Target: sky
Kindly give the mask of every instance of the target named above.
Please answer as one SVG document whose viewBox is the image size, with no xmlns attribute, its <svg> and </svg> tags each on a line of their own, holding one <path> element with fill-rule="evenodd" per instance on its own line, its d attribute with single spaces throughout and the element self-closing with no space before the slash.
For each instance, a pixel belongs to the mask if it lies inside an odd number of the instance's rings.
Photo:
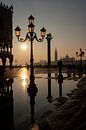
<svg viewBox="0 0 86 130">
<path fill-rule="evenodd" d="M 37 34 L 38 38 L 40 38 L 40 29 L 43 27 L 45 27 L 47 31 L 46 34 L 50 33 L 52 34 L 51 47 L 51 52 L 52 60 L 54 60 L 55 54 L 55 48 L 57 48 L 58 56 L 58 58 L 65 56 L 67 54 L 71 57 L 76 57 L 76 51 L 79 51 L 80 47 L 85 53 L 85 57 L 84 57 L 86 60 L 86 0 L 3 0 L 2 2 L 8 5 L 9 7 L 12 3 L 13 7 L 13 45 L 14 63 L 15 61 L 19 64 L 25 64 L 26 62 L 29 63 L 30 59 L 30 43 L 31 42 L 27 41 L 23 44 L 26 44 L 27 47 L 24 51 L 21 47 L 21 44 L 23 43 L 18 43 L 18 42 L 16 38 L 14 30 L 17 25 L 20 26 L 22 32 L 21 33 L 21 37 L 25 38 L 24 37 L 28 30 L 28 17 L 32 14 L 35 18 L 35 22 L 34 20 L 35 26 L 35 31 Z M 41 60 L 47 60 L 47 43 L 46 38 L 42 43 L 38 43 L 35 39 L 34 42 L 34 61 L 37 62 Z"/>
</svg>

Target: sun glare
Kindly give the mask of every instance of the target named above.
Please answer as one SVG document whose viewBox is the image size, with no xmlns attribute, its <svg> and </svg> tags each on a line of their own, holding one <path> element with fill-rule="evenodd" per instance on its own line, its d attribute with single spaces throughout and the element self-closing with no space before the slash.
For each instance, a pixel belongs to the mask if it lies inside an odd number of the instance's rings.
<svg viewBox="0 0 86 130">
<path fill-rule="evenodd" d="M 22 76 L 22 79 L 26 79 L 26 74 L 24 73 L 20 76 Z"/>
<path fill-rule="evenodd" d="M 22 85 L 24 89 L 25 90 L 27 83 L 27 74 L 25 72 L 21 74 L 22 81 Z"/>
<path fill-rule="evenodd" d="M 24 51 L 26 49 L 26 45 L 24 44 L 22 44 L 21 47 Z"/>
<path fill-rule="evenodd" d="M 22 85 L 25 87 L 27 84 L 26 80 L 25 79 L 22 81 Z"/>
</svg>

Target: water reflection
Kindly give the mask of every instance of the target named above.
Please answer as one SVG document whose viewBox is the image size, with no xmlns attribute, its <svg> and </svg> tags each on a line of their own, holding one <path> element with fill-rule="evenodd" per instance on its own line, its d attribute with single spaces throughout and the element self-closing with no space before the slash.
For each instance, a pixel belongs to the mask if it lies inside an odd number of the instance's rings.
<svg viewBox="0 0 86 130">
<path fill-rule="evenodd" d="M 22 79 L 24 79 L 25 81 L 26 77 L 26 73 L 24 71 L 21 75 Z"/>
<path fill-rule="evenodd" d="M 23 68 L 20 72 L 19 74 L 20 74 L 20 76 L 22 80 L 22 85 L 24 89 L 24 91 L 27 86 L 28 83 L 28 74 L 29 73 L 26 68 Z M 28 73 L 27 73 L 28 72 Z"/>
<path fill-rule="evenodd" d="M 59 83 L 59 98 L 62 98 L 62 83 Z"/>
<path fill-rule="evenodd" d="M 59 79 L 58 78 L 58 73 L 56 69 L 55 76 L 55 80 Z"/>
<path fill-rule="evenodd" d="M 27 84 L 26 73 L 22 73 L 21 78 L 22 76 L 22 85 L 25 91 L 25 89 Z"/>
<path fill-rule="evenodd" d="M 12 90 L 13 79 L 3 79 L 5 78 L 1 79 L 0 77 L 0 130 L 7 130 L 5 129 L 10 130 L 14 130 L 14 121 L 13 106 L 13 88 Z"/>
<path fill-rule="evenodd" d="M 31 125 L 32 127 L 35 122 L 34 115 L 34 111 L 35 101 L 35 97 L 38 91 L 37 87 L 35 86 L 31 87 L 30 89 L 30 86 L 27 90 L 28 94 L 30 98 L 30 102 L 31 114 Z"/>
<path fill-rule="evenodd" d="M 35 122 L 34 113 L 35 99 L 35 97 L 38 91 L 38 88 L 36 87 L 35 80 L 34 72 L 34 68 L 32 65 L 30 68 L 30 83 L 27 89 L 28 94 L 30 98 L 30 102 L 31 114 L 31 125 L 32 129 L 35 129 L 36 130 L 34 126 Z"/>
<path fill-rule="evenodd" d="M 26 79 L 23 79 L 22 81 L 22 85 L 24 88 L 25 90 L 25 88 L 27 84 L 27 83 Z"/>
<path fill-rule="evenodd" d="M 51 73 L 52 72 L 48 71 L 48 97 L 47 98 L 49 103 L 53 102 L 52 101 L 52 97 L 51 90 Z"/>
<path fill-rule="evenodd" d="M 21 79 L 28 79 L 30 75 L 30 72 L 26 70 L 28 69 L 26 68 L 22 68 L 21 70 L 20 68 L 19 74 L 18 74 Z"/>
<path fill-rule="evenodd" d="M 29 129 L 30 124 L 32 126 L 31 128 L 32 130 L 37 129 L 38 129 L 38 126 L 36 121 L 40 119 L 41 119 L 42 115 L 47 111 L 52 110 L 56 107 L 52 105 L 57 101 L 57 100 L 53 100 L 56 99 L 57 99 L 58 96 L 58 100 L 61 103 L 63 103 L 64 99 L 63 99 L 66 94 L 67 93 L 74 88 L 76 81 L 69 80 L 65 80 L 63 83 L 63 87 L 60 83 L 58 87 L 58 80 L 57 81 L 54 79 L 59 78 L 58 77 L 56 73 L 56 78 L 55 77 L 55 70 L 53 73 L 46 71 L 49 73 L 44 73 L 44 70 L 41 74 L 41 69 L 37 75 L 36 73 L 36 77 L 43 77 L 41 78 L 36 78 L 33 75 L 34 78 L 30 78 L 32 79 L 31 82 L 28 80 L 30 80 L 29 75 L 30 77 L 29 72 L 27 69 L 24 68 L 18 69 L 16 78 L 14 80 L 13 86 L 14 104 L 14 122 L 12 125 L 13 119 L 12 115 L 13 109 L 13 105 L 10 101 L 11 106 L 8 105 L 9 111 L 7 108 L 8 114 L 9 115 L 3 113 L 7 113 L 5 108 L 2 112 L 1 105 L 0 108 L 0 114 L 2 113 L 2 116 L 0 117 L 1 119 L 3 117 L 3 121 L 4 120 L 7 121 L 7 125 L 14 127 L 14 123 L 15 125 L 15 130 L 20 130 L 18 129 L 25 130 Z M 1 90 L 1 86 L 2 86 L 0 81 L 0 92 Z M 33 79 L 35 78 L 35 81 L 33 84 Z M 10 127 L 8 128 L 7 126 L 8 130 L 12 129 Z M 2 82 L 2 84 L 5 84 L 5 82 Z M 0 124 L 2 123 L 0 118 L 0 120 Z M 9 119 L 11 123 L 9 125 Z M 0 128 L 0 130 L 3 130 L 1 127 Z M 9 112 L 10 110 L 11 108 L 11 113 Z M 15 69 L 14 74 L 16 70 L 17 69 Z M 9 81 L 9 80 L 10 79 L 6 80 Z M 12 88 L 10 87 L 9 87 L 10 89 Z M 6 128 L 4 127 L 3 127 L 4 129 Z M 47 79 L 45 78 L 48 77 Z M 11 82 L 10 85 L 12 84 Z M 1 101 L 1 96 L 0 99 Z M 47 101 L 46 99 L 47 96 Z M 14 129 L 13 127 L 12 130 Z M 12 69 L 11 71 L 13 71 Z M 53 76 L 54 78 L 52 78 Z M 28 83 L 30 82 L 30 84 Z M 53 97 L 53 99 L 51 98 Z M 29 87 L 28 85 L 29 84 Z M 5 116 L 6 115 L 6 118 Z"/>
</svg>

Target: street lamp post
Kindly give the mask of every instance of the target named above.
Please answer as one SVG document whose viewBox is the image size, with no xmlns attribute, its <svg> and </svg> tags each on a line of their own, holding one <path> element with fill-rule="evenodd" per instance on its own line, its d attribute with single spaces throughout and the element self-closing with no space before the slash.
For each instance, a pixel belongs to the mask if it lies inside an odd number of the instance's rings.
<svg viewBox="0 0 86 130">
<path fill-rule="evenodd" d="M 34 18 L 32 15 L 27 19 L 29 20 L 28 31 L 26 34 L 26 36 L 24 40 L 22 39 L 20 39 L 21 29 L 17 26 L 15 29 L 15 34 L 19 42 L 25 42 L 28 38 L 31 44 L 30 60 L 30 83 L 28 88 L 27 89 L 28 94 L 30 97 L 31 112 L 31 125 L 35 124 L 34 123 L 34 109 L 35 101 L 35 97 L 38 91 L 38 88 L 36 86 L 34 79 L 35 79 L 34 74 L 34 68 L 33 64 L 34 60 L 33 55 L 33 43 L 34 39 L 38 41 L 38 42 L 42 42 L 43 41 L 46 34 L 46 29 L 44 27 L 40 30 L 41 32 L 41 37 L 42 38 L 38 39 L 36 33 L 34 31 L 34 26 L 35 28 L 34 22 Z"/>
<path fill-rule="evenodd" d="M 35 28 L 34 21 L 34 17 L 31 15 L 28 19 L 29 23 L 28 28 L 28 33 L 27 31 L 26 36 L 24 40 L 22 39 L 20 39 L 21 29 L 17 26 L 15 29 L 15 34 L 19 42 L 25 42 L 28 38 L 31 43 L 31 47 L 30 60 L 30 86 L 34 86 L 35 85 L 34 80 L 34 73 L 33 60 L 34 62 L 33 55 L 33 43 L 34 39 L 38 41 L 38 42 L 42 42 L 43 41 L 46 34 L 46 29 L 44 27 L 40 30 L 41 32 L 41 37 L 42 38 L 38 39 L 36 33 L 34 31 L 34 26 Z"/>
<path fill-rule="evenodd" d="M 76 56 L 79 57 L 80 57 L 80 70 L 79 77 L 82 77 L 82 58 L 84 55 L 84 51 L 82 51 L 81 47 L 79 51 L 80 52 L 76 52 Z"/>
<path fill-rule="evenodd" d="M 48 64 L 48 68 L 52 67 L 51 66 L 51 44 L 52 36 L 50 32 L 49 35 L 48 33 L 46 38 L 47 40 L 47 56 Z"/>
</svg>

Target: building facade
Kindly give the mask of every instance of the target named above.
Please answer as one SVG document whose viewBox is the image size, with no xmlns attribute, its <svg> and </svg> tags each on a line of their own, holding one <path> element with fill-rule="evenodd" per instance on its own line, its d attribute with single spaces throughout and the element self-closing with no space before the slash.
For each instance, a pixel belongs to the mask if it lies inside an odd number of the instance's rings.
<svg viewBox="0 0 86 130">
<path fill-rule="evenodd" d="M 75 58 L 74 57 L 70 57 L 67 55 L 61 59 L 64 66 L 65 65 L 71 65 L 75 63 Z"/>
<path fill-rule="evenodd" d="M 3 66 L 7 65 L 6 64 L 7 57 L 9 59 L 9 63 L 11 67 L 12 65 L 13 60 L 12 47 L 13 49 L 12 42 L 13 35 L 12 32 L 12 21 L 13 7 L 11 7 L 13 6 L 9 7 L 4 4 L 3 5 L 1 1 L 0 6 L 0 56 Z"/>
</svg>

